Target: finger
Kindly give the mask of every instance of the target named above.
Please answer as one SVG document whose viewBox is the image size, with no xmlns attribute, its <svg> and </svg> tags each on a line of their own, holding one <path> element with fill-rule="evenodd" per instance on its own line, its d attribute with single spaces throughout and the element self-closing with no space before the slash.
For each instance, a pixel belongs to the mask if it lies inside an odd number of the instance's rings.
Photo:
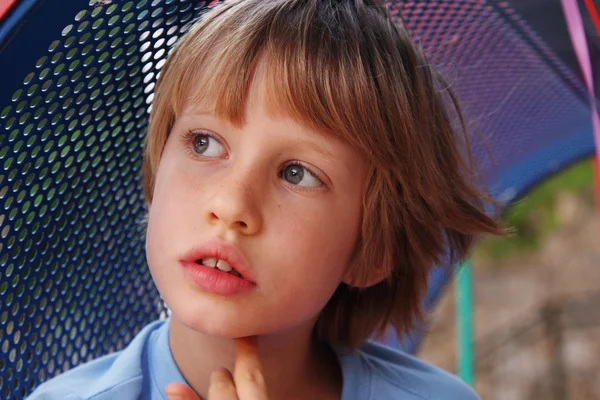
<svg viewBox="0 0 600 400">
<path fill-rule="evenodd" d="M 216 371 L 211 374 L 210 383 L 208 394 L 208 400 L 238 400 L 238 397 L 236 393 L 236 389 L 232 375 L 228 370 L 223 368 Z"/>
<path fill-rule="evenodd" d="M 256 337 L 249 337 L 245 338 L 236 339 L 236 357 L 234 373 L 234 379 L 237 392 L 240 400 L 266 400 L 268 396 L 258 349 L 257 341 Z"/>
<path fill-rule="evenodd" d="M 199 396 L 197 395 L 195 391 L 188 386 L 184 384 L 178 383 L 170 383 L 165 388 L 165 392 L 167 396 L 168 400 L 201 400 Z"/>
</svg>

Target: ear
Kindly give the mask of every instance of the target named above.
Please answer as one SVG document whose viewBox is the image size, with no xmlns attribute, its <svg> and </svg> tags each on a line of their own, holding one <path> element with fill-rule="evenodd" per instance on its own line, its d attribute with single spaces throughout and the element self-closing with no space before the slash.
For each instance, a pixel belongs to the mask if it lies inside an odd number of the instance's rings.
<svg viewBox="0 0 600 400">
<path fill-rule="evenodd" d="M 387 279 L 389 275 L 389 271 L 383 266 L 371 268 L 366 275 L 358 273 L 359 267 L 354 260 L 342 278 L 342 282 L 349 286 L 357 288 L 367 288 L 375 285 Z"/>
</svg>

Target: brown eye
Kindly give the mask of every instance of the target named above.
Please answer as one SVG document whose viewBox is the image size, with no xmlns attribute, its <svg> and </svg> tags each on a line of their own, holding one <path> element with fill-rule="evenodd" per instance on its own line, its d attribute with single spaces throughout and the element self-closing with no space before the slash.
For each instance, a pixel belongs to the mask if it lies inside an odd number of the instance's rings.
<svg viewBox="0 0 600 400">
<path fill-rule="evenodd" d="M 194 150 L 199 154 L 203 154 L 206 150 L 208 148 L 209 142 L 209 137 L 206 135 L 199 135 L 195 137 L 193 142 L 194 146 Z"/>
<path fill-rule="evenodd" d="M 193 142 L 193 146 L 194 150 L 197 154 L 209 157 L 221 157 L 225 152 L 223 145 L 217 140 L 209 135 L 203 134 L 199 134 L 194 137 Z"/>
</svg>

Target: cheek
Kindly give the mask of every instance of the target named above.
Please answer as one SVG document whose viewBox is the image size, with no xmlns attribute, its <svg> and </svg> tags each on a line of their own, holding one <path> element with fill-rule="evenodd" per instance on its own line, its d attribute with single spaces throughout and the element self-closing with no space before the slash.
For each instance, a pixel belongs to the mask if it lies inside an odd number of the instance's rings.
<svg viewBox="0 0 600 400">
<path fill-rule="evenodd" d="M 161 225 L 168 223 L 172 225 L 180 223 L 186 214 L 190 218 L 198 218 L 198 215 L 188 215 L 194 213 L 198 214 L 199 210 L 197 206 L 203 193 L 200 189 L 204 187 L 198 180 L 199 174 L 194 173 L 193 169 L 186 167 L 182 161 L 172 160 L 168 158 L 164 158 L 161 162 L 156 177 L 156 181 L 153 194 L 153 201 L 149 211 L 150 224 Z"/>
<path fill-rule="evenodd" d="M 177 243 L 179 238 L 189 236 L 196 224 L 190 224 L 189 221 L 201 218 L 200 212 L 195 205 L 198 201 L 198 193 L 191 193 L 192 188 L 198 187 L 190 183 L 192 174 L 186 170 L 180 168 L 168 158 L 164 158 L 161 162 L 156 177 L 152 203 L 149 207 L 149 215 L 146 242 L 146 248 L 150 265 L 153 258 L 158 258 L 161 254 L 165 256 L 171 255 L 174 249 L 173 243 Z"/>
<path fill-rule="evenodd" d="M 277 311 L 277 320 L 284 324 L 294 324 L 300 321 L 312 320 L 321 312 L 341 282 L 344 274 L 351 260 L 357 236 L 353 221 L 333 216 L 331 212 L 320 213 L 313 210 L 310 212 L 295 212 L 296 218 L 280 219 L 287 223 L 281 223 L 273 236 L 273 257 L 264 264 L 273 266 L 270 276 L 267 296 L 272 303 L 272 309 Z"/>
<path fill-rule="evenodd" d="M 318 293 L 331 295 L 341 281 L 353 255 L 360 228 L 360 213 L 350 213 L 337 211 L 332 207 L 297 210 L 286 212 L 280 208 L 285 214 L 279 217 L 278 228 L 271 237 L 276 238 L 275 247 L 284 259 L 278 265 L 280 270 L 277 275 L 285 280 L 287 284 L 308 295 Z"/>
<path fill-rule="evenodd" d="M 331 203 L 297 214 L 297 221 L 292 226 L 297 230 L 293 234 L 301 238 L 303 242 L 311 249 L 310 253 L 326 262 L 334 264 L 342 263 L 346 265 L 349 262 L 358 238 L 360 228 L 361 218 L 359 206 L 348 204 Z"/>
<path fill-rule="evenodd" d="M 174 207 L 174 200 L 178 194 L 176 190 L 177 186 L 171 184 L 173 180 L 161 178 L 164 176 L 163 170 L 159 169 L 153 195 L 153 201 L 149 208 L 149 217 L 147 235 L 147 240 L 153 244 L 147 250 L 157 251 L 156 247 L 161 247 L 165 244 L 162 238 L 168 235 L 167 230 L 173 229 L 169 226 L 177 219 L 177 214 L 173 215 L 173 211 L 177 211 L 177 207 Z"/>
</svg>

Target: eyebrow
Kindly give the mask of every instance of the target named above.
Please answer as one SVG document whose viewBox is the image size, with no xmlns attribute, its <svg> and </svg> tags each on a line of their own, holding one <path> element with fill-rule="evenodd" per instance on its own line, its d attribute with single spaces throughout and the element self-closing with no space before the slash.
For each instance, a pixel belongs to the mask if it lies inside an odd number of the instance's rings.
<svg viewBox="0 0 600 400">
<path fill-rule="evenodd" d="M 311 148 L 320 154 L 325 158 L 328 159 L 333 160 L 335 161 L 337 159 L 332 152 L 329 151 L 322 146 L 319 146 L 315 143 L 311 141 L 310 144 Z"/>
<path fill-rule="evenodd" d="M 205 117 L 209 117 L 215 119 L 218 123 L 227 122 L 229 121 L 224 120 L 216 115 L 213 108 L 204 108 L 197 106 L 188 109 L 184 113 L 188 118 L 192 118 L 200 116 Z M 296 138 L 295 142 L 305 144 L 328 160 L 336 161 L 337 159 L 333 152 L 327 150 L 324 146 L 320 146 L 316 141 L 312 140 L 303 140 Z M 317 136 L 321 136 L 325 139 L 327 139 L 326 135 L 317 133 L 314 134 Z"/>
<path fill-rule="evenodd" d="M 191 107 L 183 109 L 182 115 L 184 115 L 190 118 L 201 116 L 208 116 L 218 118 L 215 114 L 214 109 L 208 108 L 203 108 L 196 106 L 195 107 Z"/>
<path fill-rule="evenodd" d="M 328 146 L 320 145 L 319 141 L 309 138 L 301 138 L 297 136 L 294 141 L 299 145 L 305 148 L 318 153 L 326 159 L 333 161 L 339 160 L 338 159 L 333 152 L 327 149 Z M 323 135 L 323 139 L 325 140 L 329 139 Z"/>
</svg>

